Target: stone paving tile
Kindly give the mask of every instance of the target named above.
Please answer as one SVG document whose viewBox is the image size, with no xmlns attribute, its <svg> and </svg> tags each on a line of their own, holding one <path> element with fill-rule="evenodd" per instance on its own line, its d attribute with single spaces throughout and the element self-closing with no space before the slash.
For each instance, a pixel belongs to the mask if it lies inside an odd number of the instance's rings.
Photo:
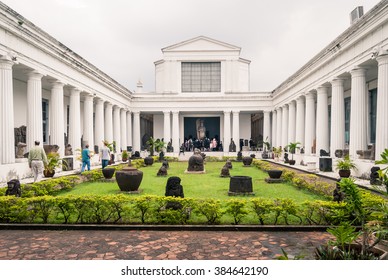
<svg viewBox="0 0 388 280">
<path fill-rule="evenodd" d="M 101 231 L 88 231 L 84 230 L 66 231 L 22 230 L 0 230 L 0 260 L 20 259 L 33 260 L 59 260 L 157 260 L 199 260 L 203 259 L 236 260 L 273 259 L 282 254 L 281 247 L 291 256 L 303 255 L 305 259 L 314 259 L 314 247 L 324 243 L 331 237 L 327 232 L 241 232 L 227 231 L 223 232 L 217 231 L 143 231 L 139 230 Z"/>
</svg>

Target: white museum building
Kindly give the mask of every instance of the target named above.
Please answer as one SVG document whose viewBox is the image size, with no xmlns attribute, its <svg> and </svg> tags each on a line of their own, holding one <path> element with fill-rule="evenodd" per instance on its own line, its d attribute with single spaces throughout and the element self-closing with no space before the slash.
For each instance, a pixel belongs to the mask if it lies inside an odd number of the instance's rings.
<svg viewBox="0 0 388 280">
<path fill-rule="evenodd" d="M 0 1 L 0 182 L 4 182 L 15 172 L 21 179 L 32 175 L 24 156 L 38 139 L 45 145 L 57 145 L 62 157 L 70 143 L 74 155 L 65 155 L 76 159 L 77 153 L 87 142 L 96 152 L 103 141 L 115 142 L 118 159 L 122 150 L 140 151 L 145 149 L 145 141 L 150 137 L 162 139 L 172 147 L 168 155 L 178 156 L 181 146 L 190 139 L 198 139 L 198 126 L 205 127 L 203 138 L 217 140 L 217 155 L 235 155 L 240 149 L 247 153 L 261 148 L 263 140 L 270 142 L 272 147 L 284 147 L 291 142 L 300 142 L 304 152 L 297 155 L 297 160 L 319 164 L 320 150 L 326 150 L 334 160 L 339 152 L 348 153 L 359 165 L 358 173 L 367 172 L 388 144 L 388 1 L 384 0 L 356 20 L 343 32 L 295 73 L 271 92 L 250 92 L 250 65 L 250 60 L 239 57 L 242 48 L 204 36 L 198 37 L 163 48 L 161 59 L 155 62 L 155 92 L 143 92 L 140 81 L 135 92 L 129 90 L 12 9 Z M 18 143 L 26 143 L 26 148 L 21 151 Z M 232 139 L 237 147 L 235 151 L 230 148 Z M 93 159 L 97 165 L 98 156 Z"/>
</svg>

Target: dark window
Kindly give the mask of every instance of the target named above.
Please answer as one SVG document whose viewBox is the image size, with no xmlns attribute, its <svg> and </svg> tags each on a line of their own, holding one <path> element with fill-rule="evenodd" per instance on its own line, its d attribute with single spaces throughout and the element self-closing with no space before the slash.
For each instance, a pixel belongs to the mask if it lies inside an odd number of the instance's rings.
<svg viewBox="0 0 388 280">
<path fill-rule="evenodd" d="M 348 144 L 349 144 L 350 138 L 350 122 L 351 104 L 351 97 L 348 97 L 344 99 L 345 107 L 345 143 Z"/>
<path fill-rule="evenodd" d="M 49 105 L 48 100 L 44 99 L 42 101 L 42 116 L 43 134 L 43 142 L 44 144 L 48 144 L 49 142 L 48 135 L 48 103 Z"/>
<path fill-rule="evenodd" d="M 370 143 L 375 143 L 376 133 L 376 122 L 377 102 L 377 89 L 374 89 L 369 91 L 369 127 L 370 139 Z"/>
<path fill-rule="evenodd" d="M 182 62 L 181 66 L 182 82 L 182 92 L 221 92 L 221 62 Z"/>
</svg>

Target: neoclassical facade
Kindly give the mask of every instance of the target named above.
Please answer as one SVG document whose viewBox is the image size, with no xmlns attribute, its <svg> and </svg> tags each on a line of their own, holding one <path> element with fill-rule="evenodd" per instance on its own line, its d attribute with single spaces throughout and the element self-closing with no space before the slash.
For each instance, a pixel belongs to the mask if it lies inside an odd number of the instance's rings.
<svg viewBox="0 0 388 280">
<path fill-rule="evenodd" d="M 141 81 L 133 93 L 51 36 L 5 5 L 0 3 L 0 183 L 16 173 L 21 179 L 30 175 L 26 159 L 16 157 L 17 143 L 21 138 L 27 144 L 26 153 L 37 139 L 46 145 L 58 145 L 60 155 L 65 156 L 65 145 L 70 144 L 74 152 L 74 161 L 77 153 L 86 142 L 97 151 L 102 140 L 115 141 L 118 157 L 121 150 L 141 151 L 144 147 L 144 140 L 151 136 L 171 143 L 174 151 L 171 155 L 178 155 L 180 145 L 191 136 L 195 139 L 199 122 L 205 123 L 208 138 L 216 138 L 223 146 L 222 154 L 231 155 L 228 148 L 232 140 L 238 145 L 243 139 L 244 150 L 250 146 L 245 143 L 252 138 L 255 143 L 267 139 L 273 147 L 284 146 L 291 142 L 301 142 L 305 153 L 298 156 L 301 160 L 318 162 L 319 150 L 326 150 L 334 159 L 336 150 L 348 150 L 351 157 L 360 163 L 360 173 L 365 172 L 374 161 L 372 157 L 362 156 L 374 150 L 377 158 L 388 144 L 388 6 L 388 2 L 383 0 L 336 38 L 288 79 L 271 92 L 251 92 L 249 86 L 251 77 L 249 71 L 250 61 L 240 57 L 241 48 L 204 36 L 200 36 L 162 49 L 162 58 L 155 62 L 155 92 L 143 92 Z M 21 131 L 24 126 L 25 135 L 15 135 Z"/>
</svg>

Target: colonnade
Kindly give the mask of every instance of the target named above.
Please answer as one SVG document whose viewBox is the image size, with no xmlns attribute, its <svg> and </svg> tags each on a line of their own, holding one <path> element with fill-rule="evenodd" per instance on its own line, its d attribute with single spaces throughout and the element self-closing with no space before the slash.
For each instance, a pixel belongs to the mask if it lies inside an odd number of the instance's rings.
<svg viewBox="0 0 388 280">
<path fill-rule="evenodd" d="M 277 105 L 272 112 L 272 147 L 284 147 L 291 142 L 300 142 L 306 155 L 319 154 L 320 150 L 330 151 L 330 155 L 334 157 L 335 150 L 349 148 L 349 155 L 354 158 L 358 158 L 357 150 L 368 150 L 368 139 L 369 135 L 368 128 L 368 93 L 366 76 L 368 69 L 361 67 L 355 67 L 350 71 L 351 87 L 351 109 L 348 148 L 345 142 L 345 118 L 344 87 L 345 79 L 336 77 L 330 81 L 298 96 L 286 103 Z M 382 152 L 388 145 L 388 101 L 388 55 L 386 54 L 377 57 L 378 66 L 377 89 L 376 133 L 375 154 L 377 160 Z M 331 117 L 329 125 L 329 94 L 331 86 Z M 268 127 L 269 114 L 264 111 L 264 124 Z M 269 135 L 268 128 L 265 128 L 264 138 Z"/>
</svg>

